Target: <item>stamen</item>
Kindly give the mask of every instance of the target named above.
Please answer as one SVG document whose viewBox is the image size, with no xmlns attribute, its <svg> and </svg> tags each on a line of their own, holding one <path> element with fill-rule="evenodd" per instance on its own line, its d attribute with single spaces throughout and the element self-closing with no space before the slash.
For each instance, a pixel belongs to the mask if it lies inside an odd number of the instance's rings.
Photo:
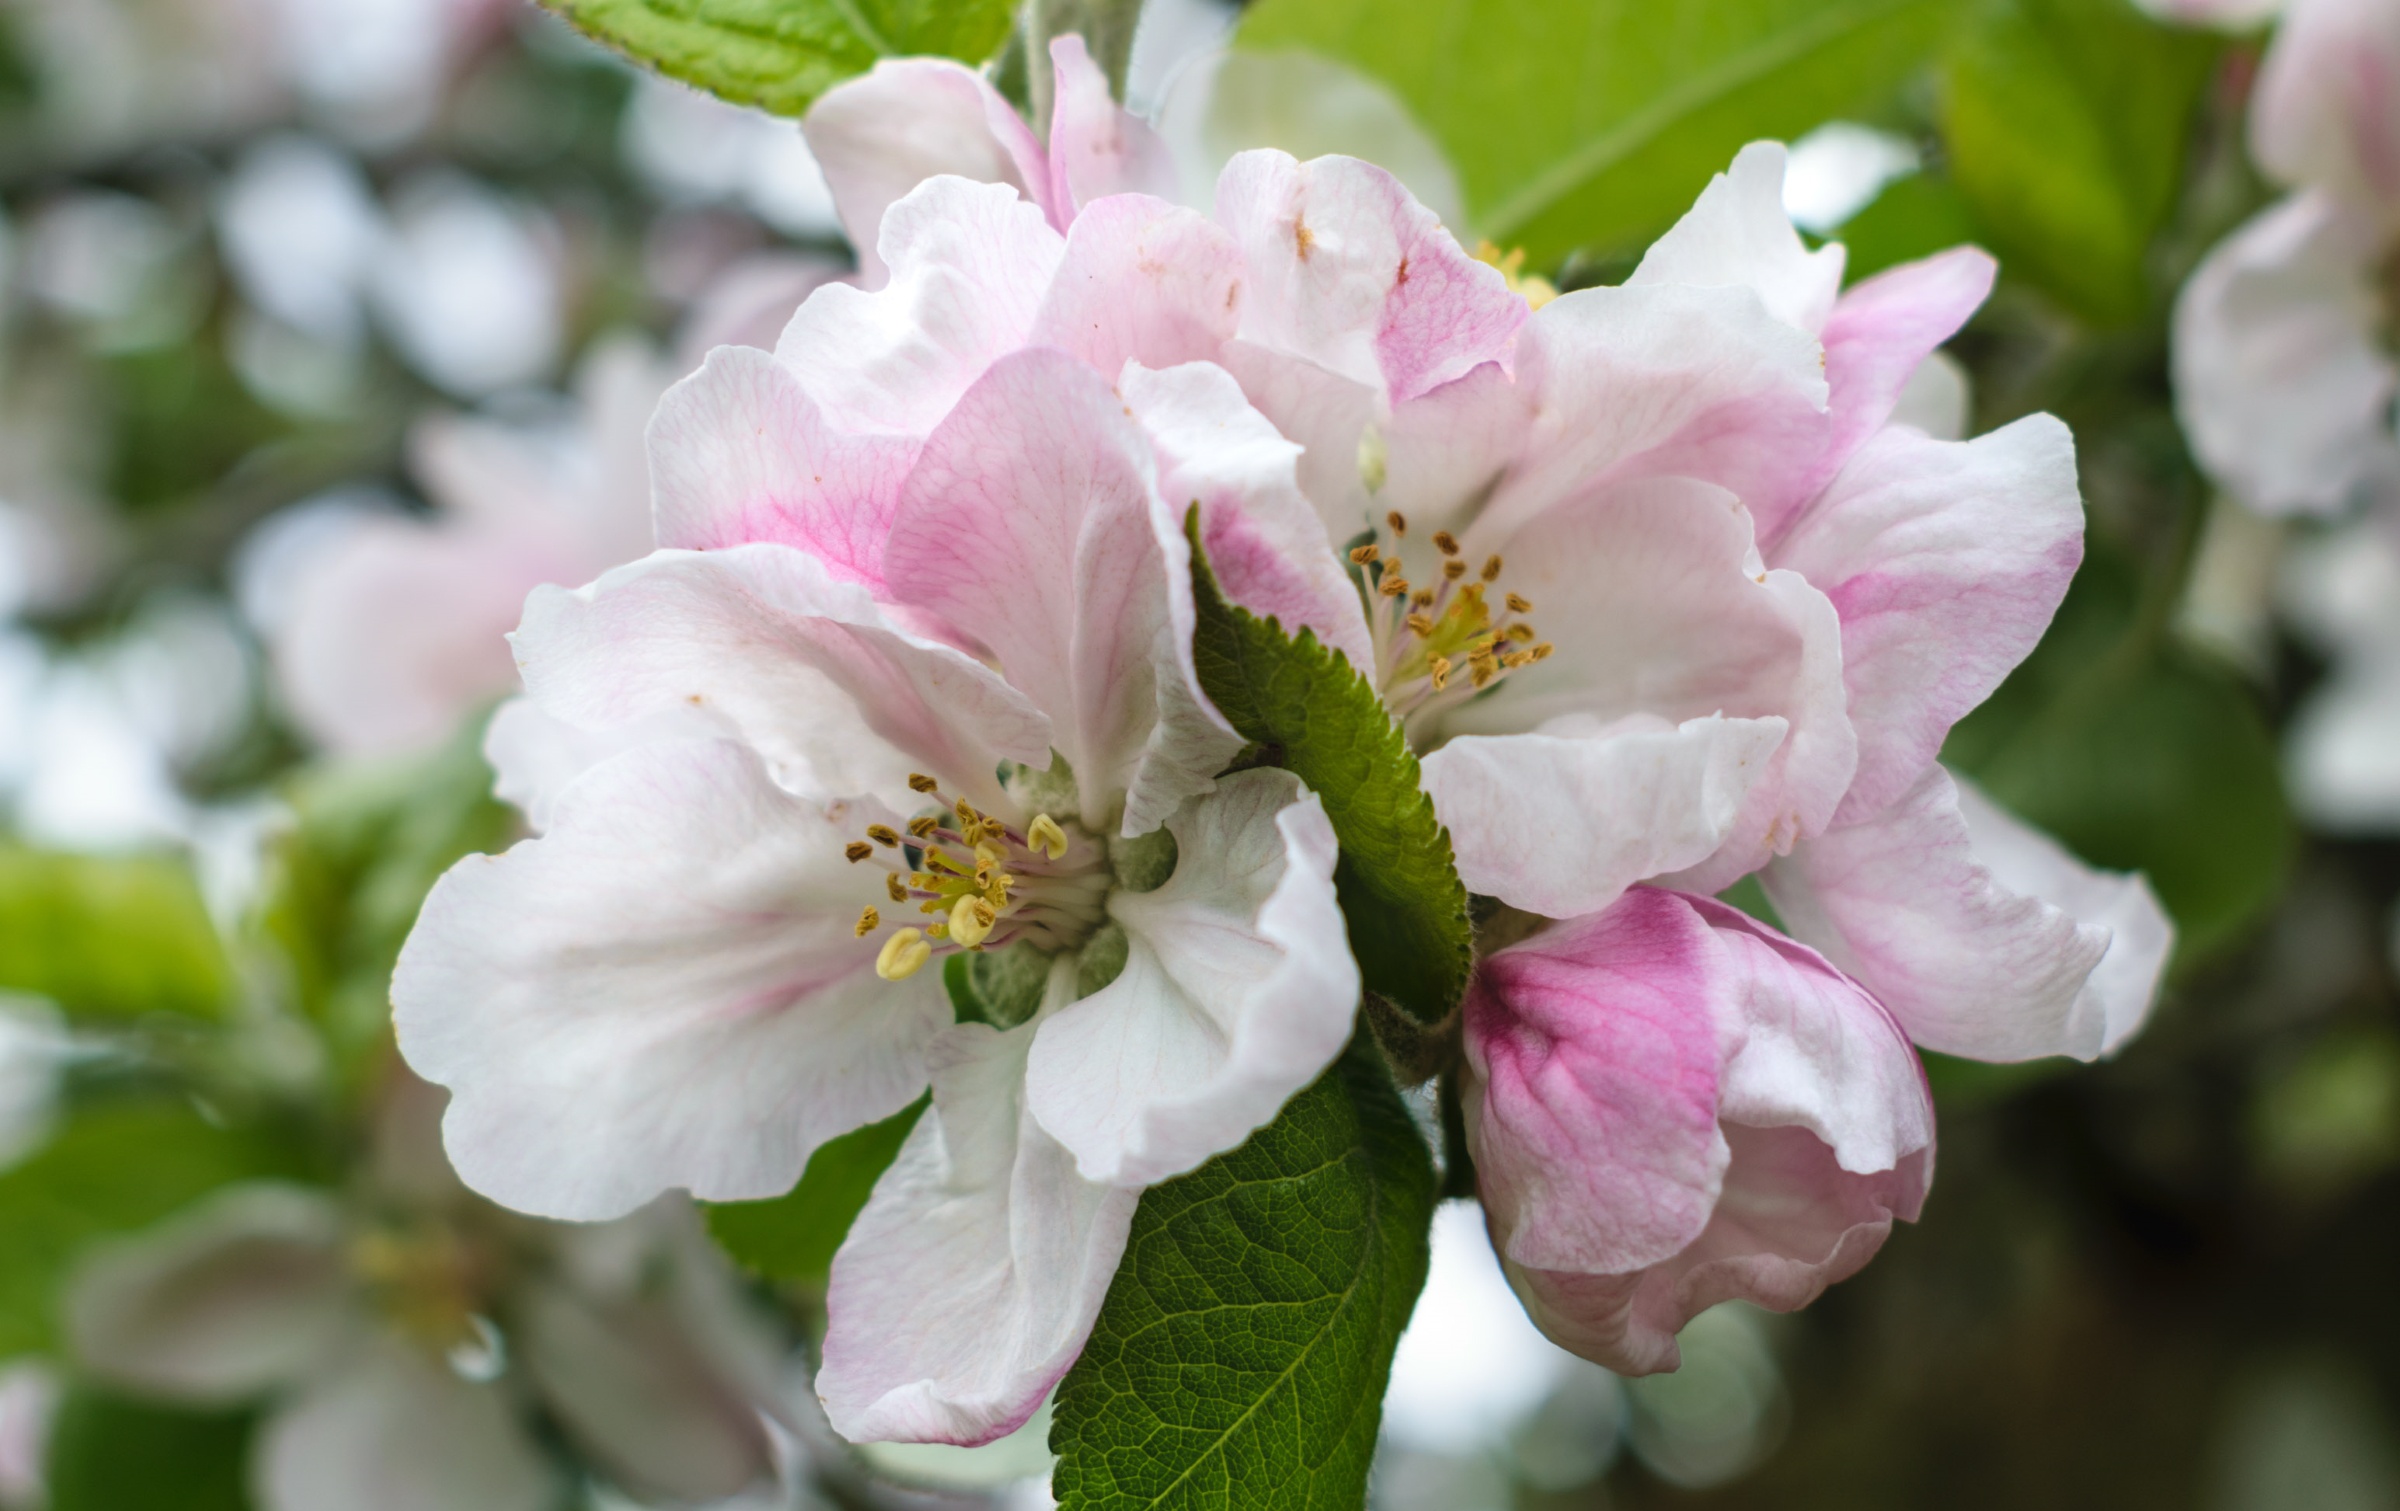
<svg viewBox="0 0 2400 1511">
<path fill-rule="evenodd" d="M 1479 575 L 1482 581 L 1488 583 L 1495 581 L 1500 575 L 1503 569 L 1503 558 L 1496 553 L 1488 557 L 1482 567 Z"/>
<path fill-rule="evenodd" d="M 1431 538 L 1438 551 L 1445 557 L 1458 555 L 1459 546 L 1454 536 L 1446 530 L 1437 530 Z"/>
<path fill-rule="evenodd" d="M 1462 561 L 1454 559 L 1443 562 L 1442 569 L 1445 580 L 1450 581 L 1457 581 L 1465 575 L 1468 566 Z"/>
<path fill-rule="evenodd" d="M 925 839 L 931 837 L 939 827 L 939 820 L 931 815 L 922 815 L 909 821 L 908 829 L 911 835 L 919 839 Z"/>
<path fill-rule="evenodd" d="M 1411 612 L 1404 621 L 1408 629 L 1419 636 L 1428 638 L 1434 633 L 1435 623 L 1428 614 L 1421 612 Z"/>
<path fill-rule="evenodd" d="M 938 793 L 938 783 L 935 778 L 921 773 L 912 773 L 907 780 L 912 790 L 922 794 Z"/>
<path fill-rule="evenodd" d="M 877 824 L 869 826 L 866 832 L 869 839 L 887 848 L 896 848 L 900 842 L 898 833 L 886 825 Z"/>
<path fill-rule="evenodd" d="M 879 925 L 880 919 L 878 911 L 874 906 L 868 905 L 863 909 L 854 931 L 854 937 L 863 937 L 870 933 Z"/>
<path fill-rule="evenodd" d="M 845 854 L 848 860 L 854 864 L 873 855 L 874 846 L 864 841 L 852 841 L 845 848 Z"/>
<path fill-rule="evenodd" d="M 1533 608 L 1532 602 L 1516 592 L 1510 592 L 1505 597 L 1504 602 L 1511 612 L 1522 614 L 1531 612 Z"/>
<path fill-rule="evenodd" d="M 980 897 L 967 896 L 961 898 L 949 914 L 948 927 L 949 937 L 963 947 L 973 949 L 985 941 L 997 920 L 997 911 L 992 904 Z"/>
<path fill-rule="evenodd" d="M 1530 625 L 1522 623 L 1511 623 L 1503 632 L 1509 640 L 1520 642 L 1532 641 L 1536 633 Z"/>
<path fill-rule="evenodd" d="M 1533 661 L 1537 662 L 1548 658 L 1553 652 L 1555 648 L 1551 642 L 1542 642 L 1533 646 L 1529 653 Z"/>
<path fill-rule="evenodd" d="M 1377 590 L 1381 596 L 1389 598 L 1399 598 L 1410 592 L 1410 585 L 1405 578 L 1394 575 L 1386 575 L 1380 583 Z"/>
<path fill-rule="evenodd" d="M 1449 658 L 1437 655 L 1430 659 L 1430 680 L 1433 691 L 1440 692 L 1446 687 L 1452 668 L 1452 664 Z"/>
<path fill-rule="evenodd" d="M 1380 553 L 1378 547 L 1372 543 L 1354 548 L 1350 553 L 1349 558 L 1352 563 L 1363 566 L 1373 563 L 1378 560 Z"/>
<path fill-rule="evenodd" d="M 887 892 L 894 903 L 905 903 L 909 897 L 907 886 L 899 874 L 886 872 Z"/>
<path fill-rule="evenodd" d="M 932 956 L 932 948 L 920 930 L 909 928 L 900 931 L 885 941 L 877 956 L 876 969 L 879 976 L 890 981 L 904 980 L 922 968 Z"/>
<path fill-rule="evenodd" d="M 1063 857 L 1068 847 L 1068 840 L 1061 826 L 1046 812 L 1036 816 L 1027 829 L 1027 846 L 1054 861 Z"/>
<path fill-rule="evenodd" d="M 1394 510 L 1387 513 L 1386 524 L 1396 536 L 1404 537 L 1407 532 L 1407 523 L 1404 516 L 1398 511 Z"/>
</svg>

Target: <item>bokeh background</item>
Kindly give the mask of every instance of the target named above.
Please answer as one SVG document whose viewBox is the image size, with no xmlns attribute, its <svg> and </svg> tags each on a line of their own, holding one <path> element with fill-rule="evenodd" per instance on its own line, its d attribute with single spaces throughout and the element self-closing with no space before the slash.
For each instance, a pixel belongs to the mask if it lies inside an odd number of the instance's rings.
<svg viewBox="0 0 2400 1511">
<path fill-rule="evenodd" d="M 2167 374 L 2172 299 L 2205 249 L 2269 199 L 2241 133 L 2266 32 L 2192 30 L 2114 0 L 1704 0 L 1672 4 L 1150 0 L 1135 44 L 1128 101 L 1181 120 L 1182 139 L 1334 144 L 1274 108 L 1296 80 L 1363 99 L 1354 150 L 1385 157 L 1471 242 L 1486 233 L 1567 288 L 1614 280 L 1749 136 L 1795 141 L 1789 208 L 1809 233 L 1847 242 L 1854 277 L 1965 240 L 2002 258 L 1997 296 L 1951 348 L 1974 431 L 2048 408 L 2076 429 L 2090 523 L 2088 563 L 2044 645 L 1944 754 L 2095 864 L 2146 871 L 2182 931 L 2165 1001 L 2148 1031 L 2111 1064 L 1933 1065 L 1943 1138 L 1933 1198 L 1865 1273 L 1792 1318 L 1725 1307 L 1693 1324 L 1681 1373 L 1628 1383 L 1550 1348 L 1514 1307 L 1467 1205 L 1443 1211 L 1430 1284 L 1395 1374 L 1375 1495 L 1389 1511 L 1594 1507 L 2080 1507 L 2303 1511 L 2400 1509 L 2400 1024 L 2394 1020 L 2400 734 L 2347 751 L 2338 783 L 2293 748 L 2314 699 L 2400 660 L 2400 569 L 2353 528 L 2271 524 L 2216 496 L 2179 434 Z M 526 585 L 591 577 L 644 505 L 639 429 L 656 394 L 714 343 L 771 338 L 806 291 L 852 266 L 823 183 L 795 127 L 638 74 L 522 0 L 0 0 L 0 1179 L 0 1506 L 12 1511 L 240 1511 L 263 1407 L 171 1399 L 103 1379 L 68 1346 L 64 1302 L 93 1254 L 261 1176 L 354 1194 L 386 1144 L 397 1079 L 382 1014 L 388 968 L 424 888 L 457 855 L 507 840 L 470 717 L 506 689 L 505 631 Z M 988 1450 L 849 1453 L 804 1421 L 775 1435 L 784 1485 L 741 1506 L 1047 1505 L 1039 1430 Z M 752 1350 L 804 1418 L 813 1290 L 728 1280 Z M 640 1477 L 577 1445 L 569 1408 L 527 1404 L 567 1505 L 639 1504 Z M 442 634 L 465 638 L 466 685 L 366 686 L 354 669 Z M 1529 210 L 1521 186 L 1572 158 L 1585 187 Z M 381 620 L 337 612 L 371 591 L 393 597 Z"/>
</svg>

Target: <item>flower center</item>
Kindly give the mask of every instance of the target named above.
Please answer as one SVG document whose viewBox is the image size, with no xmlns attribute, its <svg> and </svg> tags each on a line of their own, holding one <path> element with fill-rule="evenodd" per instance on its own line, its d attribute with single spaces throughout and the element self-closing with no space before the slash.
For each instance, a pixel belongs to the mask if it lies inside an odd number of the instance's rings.
<svg viewBox="0 0 2400 1511">
<path fill-rule="evenodd" d="M 349 1268 L 365 1286 L 373 1302 L 395 1331 L 449 1360 L 462 1374 L 472 1374 L 473 1360 L 497 1347 L 497 1332 L 483 1314 L 487 1298 L 498 1283 L 496 1259 L 481 1245 L 442 1222 L 395 1222 L 369 1226 L 351 1238 L 348 1253 Z"/>
<path fill-rule="evenodd" d="M 852 864 L 872 862 L 884 873 L 888 902 L 934 917 L 932 923 L 883 932 L 875 967 L 886 980 L 905 980 L 939 954 L 995 950 L 1021 942 L 1049 954 L 1079 946 L 1105 921 L 1105 901 L 1111 884 L 1106 845 L 1075 825 L 1041 812 L 1020 827 L 943 794 L 936 779 L 917 773 L 909 785 L 928 805 L 899 832 L 886 825 L 869 825 L 864 840 L 849 842 L 845 853 Z M 882 909 L 871 903 L 863 909 L 854 932 L 862 940 L 878 935 L 886 923 Z"/>
<path fill-rule="evenodd" d="M 1416 585 L 1402 575 L 1397 546 L 1409 531 L 1405 518 L 1395 510 L 1384 519 L 1394 544 L 1388 551 L 1378 530 L 1348 553 L 1365 605 L 1377 662 L 1377 681 L 1388 708 L 1407 727 L 1486 692 L 1513 671 L 1546 659 L 1554 651 L 1525 617 L 1533 610 L 1531 601 L 1501 585 L 1506 563 L 1495 553 L 1472 572 L 1456 539 L 1443 530 L 1430 537 L 1440 562 L 1431 585 Z"/>
</svg>

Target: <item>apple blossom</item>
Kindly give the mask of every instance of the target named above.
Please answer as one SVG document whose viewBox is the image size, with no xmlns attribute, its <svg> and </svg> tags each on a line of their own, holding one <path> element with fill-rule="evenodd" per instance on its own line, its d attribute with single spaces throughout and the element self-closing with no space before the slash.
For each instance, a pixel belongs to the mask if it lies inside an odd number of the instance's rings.
<svg viewBox="0 0 2400 1511">
<path fill-rule="evenodd" d="M 560 1483 L 526 1410 L 534 1405 L 619 1483 L 638 1494 L 687 1502 L 726 1496 L 773 1472 L 763 1411 L 773 1402 L 774 1352 L 746 1318 L 724 1261 L 709 1247 L 689 1212 L 664 1203 L 610 1225 L 580 1228 L 530 1221 L 480 1202 L 458 1187 L 433 1145 L 434 1101 L 422 1083 L 404 1083 L 388 1104 L 369 1165 L 349 1193 L 271 1183 L 229 1187 L 148 1232 L 107 1244 L 82 1263 L 66 1298 L 66 1328 L 77 1363 L 105 1382 L 141 1394 L 208 1407 L 269 1401 L 249 1472 L 264 1511 L 451 1506 L 534 1511 L 554 1505 Z"/>
<path fill-rule="evenodd" d="M 2178 411 L 2192 448 L 2204 467 L 2238 500 L 2266 514 L 2331 514 L 2360 499 L 2386 499 L 2400 486 L 2400 444 L 2394 438 L 2390 407 L 2400 379 L 2386 333 L 2389 261 L 2400 240 L 2400 105 L 2391 80 L 2400 63 L 2400 10 L 2378 0 L 2295 0 L 2266 54 L 2252 101 L 2250 139 L 2253 155 L 2272 178 L 2292 191 L 2218 244 L 2186 283 L 2175 308 L 2173 361 Z"/>
<path fill-rule="evenodd" d="M 396 1026 L 412 1065 L 453 1092 L 446 1145 L 470 1185 L 516 1207 L 559 1217 L 609 1217 L 676 1186 L 713 1200 L 780 1195 L 827 1138 L 901 1111 L 930 1084 L 933 1101 L 834 1261 L 821 1392 L 835 1427 L 851 1437 L 980 1443 L 1018 1427 L 1075 1358 L 1115 1269 L 1139 1191 L 1239 1143 L 1328 1065 L 1349 1037 L 1359 983 L 1331 886 L 1335 841 L 1316 798 L 1271 769 L 1220 775 L 1242 746 L 1196 691 L 1185 509 L 1254 601 L 1318 602 L 1340 578 L 1281 441 L 1221 371 L 1185 362 L 1229 329 L 1226 242 L 1197 215 L 1138 195 L 1091 203 L 1063 236 L 1011 189 L 941 178 L 912 191 L 882 221 L 883 289 L 821 288 L 793 319 L 776 354 L 724 348 L 666 400 L 650 432 L 660 550 L 577 591 L 537 590 L 514 640 L 529 696 L 494 732 L 504 780 L 547 815 L 543 837 L 455 869 L 432 893 L 395 977 Z M 995 1021 L 951 1026 L 941 958 L 969 951 Z M 586 744 L 527 771 L 542 729 Z"/>
</svg>

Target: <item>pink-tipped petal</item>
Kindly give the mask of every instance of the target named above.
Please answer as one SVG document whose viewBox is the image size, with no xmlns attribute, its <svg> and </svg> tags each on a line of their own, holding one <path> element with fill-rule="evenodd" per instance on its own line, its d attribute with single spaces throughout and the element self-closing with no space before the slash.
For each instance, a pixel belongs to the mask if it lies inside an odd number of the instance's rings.
<svg viewBox="0 0 2400 1511">
<path fill-rule="evenodd" d="M 1047 210 L 1051 176 L 1039 142 L 1015 111 L 980 72 L 943 58 L 899 58 L 880 60 L 871 72 L 838 85 L 816 100 L 802 123 L 809 145 L 823 172 L 869 288 L 881 287 L 888 273 L 877 246 L 886 211 L 925 180 L 941 174 L 1008 186 Z"/>
<path fill-rule="evenodd" d="M 909 436 L 841 432 L 830 425 L 790 371 L 766 353 L 749 347 L 720 347 L 697 371 L 666 394 L 649 426 L 657 541 L 662 547 L 702 550 L 773 541 L 808 551 L 844 580 L 881 588 L 881 560 L 900 486 L 918 448 Z"/>
<path fill-rule="evenodd" d="M 619 1216 L 678 1186 L 712 1201 L 760 1198 L 788 1192 L 819 1143 L 900 1109 L 924 1086 L 924 1047 L 951 1017 L 938 971 L 890 983 L 875 973 L 876 940 L 853 937 L 862 904 L 883 899 L 877 875 L 843 856 L 870 822 L 898 823 L 878 805 L 809 804 L 776 787 L 753 751 L 730 741 L 692 741 L 640 747 L 593 769 L 561 796 L 549 832 L 500 856 L 469 856 L 437 883 L 402 954 L 393 985 L 394 1025 L 409 1065 L 453 1094 L 443 1128 L 450 1159 L 471 1187 L 522 1212 L 579 1220 Z"/>
<path fill-rule="evenodd" d="M 1152 445 L 1107 382 L 1062 352 L 1033 348 L 997 362 L 931 437 L 906 489 L 886 564 L 894 595 L 956 626 L 990 650 L 1014 688 L 1050 717 L 1054 743 L 1073 768 L 1088 825 L 1113 825 L 1122 806 L 1126 833 L 1147 832 L 1187 796 L 1204 791 L 1241 742 L 1200 700 L 1189 662 L 1193 615 L 1181 516 L 1155 495 Z"/>
<path fill-rule="evenodd" d="M 1025 1067 L 1036 1024 L 1003 1033 L 979 1024 L 950 1029 L 929 1052 L 935 1097 L 836 1254 L 827 1296 L 827 1329 L 817 1387 L 833 1428 L 851 1441 L 937 1442 L 970 1446 L 992 1441 L 1022 1426 L 1079 1355 L 1122 1256 L 1139 1190 L 1094 1184 L 1078 1175 L 1072 1156 L 1044 1132 L 1026 1104 Z"/>
<path fill-rule="evenodd" d="M 1152 367 L 1214 359 L 1237 326 L 1241 275 L 1239 255 L 1228 234 L 1198 213 L 1150 196 L 1126 194 L 1093 203 L 1070 227 L 1064 255 L 1026 342 L 1072 352 L 1105 378 L 1115 378 L 1129 361 Z"/>
<path fill-rule="evenodd" d="M 1787 533 L 1772 557 L 1778 566 L 1798 572 L 1830 598 L 1838 615 L 1848 716 L 1859 737 L 1859 766 L 1835 821 L 1871 816 L 1903 794 L 1935 759 L 1953 723 L 1983 702 L 2040 639 L 2082 558 L 2083 516 L 2073 439 L 2062 423 L 2038 414 L 1970 442 L 1943 442 L 1895 428 L 1872 439 Z"/>
<path fill-rule="evenodd" d="M 1082 36 L 1071 32 L 1052 38 L 1049 47 L 1055 82 L 1047 152 L 1053 220 L 1063 229 L 1100 198 L 1127 193 L 1178 199 L 1182 180 L 1171 150 L 1147 122 L 1118 105 L 1105 74 L 1091 58 Z"/>
<path fill-rule="evenodd" d="M 1329 156 L 1304 164 L 1279 151 L 1241 152 L 1227 165 L 1217 187 L 1217 218 L 1240 242 L 1250 276 L 1240 332 L 1248 341 L 1309 360 L 1402 403 L 1487 361 L 1502 359 L 1528 310 L 1496 269 L 1469 258 L 1437 218 L 1386 171 L 1355 159 Z"/>
<path fill-rule="evenodd" d="M 1338 845 L 1320 804 L 1288 773 L 1256 769 L 1227 777 L 1167 822 L 1179 854 L 1175 874 L 1155 891 L 1112 893 L 1108 910 L 1128 938 L 1128 960 L 1112 984 L 1048 1016 L 1036 1036 L 1027 1069 L 1027 1105 L 1043 1127 L 1073 1154 L 1086 1179 L 1141 1186 L 1176 1176 L 1241 1143 L 1329 1065 L 1351 1035 L 1360 982 L 1331 880 Z"/>
<path fill-rule="evenodd" d="M 2400 196 L 2400 13 L 2378 0 L 2293 0 L 2260 67 L 2250 111 L 2251 149 L 2259 164 L 2288 185 L 2322 189 L 2361 210 L 2383 214 Z"/>
<path fill-rule="evenodd" d="M 898 792 L 910 770 L 928 770 L 977 801 L 997 801 L 995 769 L 1001 759 L 1045 765 L 1052 742 L 1051 724 L 1017 690 L 970 656 L 900 629 L 862 586 L 838 581 L 816 558 L 785 546 L 761 543 L 702 553 L 661 551 L 573 592 L 545 588 L 529 599 L 515 643 L 530 696 L 546 713 L 596 731 L 648 723 L 670 713 L 706 715 L 735 730 L 771 760 L 786 784 L 822 797 Z"/>
<path fill-rule="evenodd" d="M 1826 451 L 1812 477 L 1819 484 L 1832 477 L 1868 439 L 1898 417 L 1895 412 L 1927 358 L 1958 331 L 1987 298 L 1998 268 L 1994 260 L 1979 248 L 1963 246 L 1882 272 L 1844 292 L 1822 330 L 1832 425 Z M 1762 536 L 1777 533 L 1762 523 Z"/>
</svg>

